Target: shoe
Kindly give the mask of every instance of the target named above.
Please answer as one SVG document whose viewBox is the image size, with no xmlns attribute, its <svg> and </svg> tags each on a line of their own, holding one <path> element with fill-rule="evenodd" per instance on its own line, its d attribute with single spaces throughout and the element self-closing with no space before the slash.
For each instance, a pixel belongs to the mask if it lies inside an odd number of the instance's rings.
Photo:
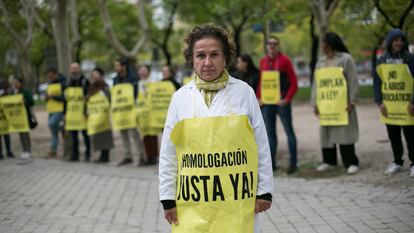
<svg viewBox="0 0 414 233">
<path fill-rule="evenodd" d="M 350 165 L 347 170 L 347 174 L 351 175 L 355 174 L 359 171 L 359 167 L 355 165 Z"/>
<path fill-rule="evenodd" d="M 11 152 L 7 152 L 7 157 L 10 158 L 15 158 L 15 155 Z"/>
<path fill-rule="evenodd" d="M 332 169 L 332 165 L 330 165 L 326 163 L 323 163 L 319 165 L 316 169 L 316 171 L 323 172 L 327 171 L 331 169 Z"/>
<path fill-rule="evenodd" d="M 56 154 L 57 156 L 56 151 L 49 151 L 47 156 L 43 157 L 46 159 L 56 158 Z"/>
<path fill-rule="evenodd" d="M 414 165 L 410 167 L 410 172 L 409 177 L 414 178 Z"/>
<path fill-rule="evenodd" d="M 298 169 L 297 166 L 290 166 L 287 171 L 287 174 L 290 175 L 295 174 L 293 173 L 297 172 Z"/>
<path fill-rule="evenodd" d="M 117 166 L 121 166 L 125 165 L 130 164 L 133 162 L 131 158 L 124 158 L 124 159 L 119 162 L 118 162 Z"/>
<path fill-rule="evenodd" d="M 79 157 L 74 156 L 70 158 L 69 161 L 74 162 L 75 162 L 79 161 Z"/>
<path fill-rule="evenodd" d="M 30 152 L 23 152 L 20 157 L 20 159 L 26 160 L 24 159 L 29 159 L 31 156 Z"/>
<path fill-rule="evenodd" d="M 1 161 L 4 157 L 1 153 L 0 155 L 0 159 Z"/>
<path fill-rule="evenodd" d="M 396 173 L 401 171 L 402 167 L 401 165 L 397 165 L 396 163 L 391 163 L 386 169 L 384 173 L 386 175 L 392 175 Z"/>
</svg>

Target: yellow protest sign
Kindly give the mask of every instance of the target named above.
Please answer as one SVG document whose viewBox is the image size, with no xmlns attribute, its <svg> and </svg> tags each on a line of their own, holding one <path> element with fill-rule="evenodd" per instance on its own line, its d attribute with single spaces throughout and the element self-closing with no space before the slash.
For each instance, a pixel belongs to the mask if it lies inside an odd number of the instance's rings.
<svg viewBox="0 0 414 233">
<path fill-rule="evenodd" d="M 161 129 L 164 128 L 166 118 L 170 102 L 173 95 L 176 90 L 174 86 L 171 82 L 167 81 L 161 82 L 155 82 L 147 83 L 146 86 L 147 95 L 150 101 L 149 108 L 150 106 L 150 112 L 149 127 L 153 128 L 157 128 Z"/>
<path fill-rule="evenodd" d="M 46 101 L 46 109 L 48 113 L 61 112 L 63 112 L 64 108 L 64 103 L 53 99 L 52 98 Z M 62 85 L 59 83 L 55 83 L 53 84 L 48 84 L 47 89 L 47 95 L 50 96 L 61 96 L 62 94 Z"/>
<path fill-rule="evenodd" d="M 70 131 L 73 130 L 86 130 L 85 105 L 84 96 L 82 87 L 69 87 L 65 89 L 66 110 L 65 117 L 65 129 Z"/>
<path fill-rule="evenodd" d="M 193 80 L 192 76 L 186 76 L 188 77 L 184 77 L 183 80 L 183 85 L 185 85 L 192 81 Z"/>
<path fill-rule="evenodd" d="M 93 135 L 110 129 L 110 104 L 108 99 L 103 92 L 98 92 L 89 98 L 87 102 L 87 131 L 88 135 Z"/>
<path fill-rule="evenodd" d="M 0 105 L 0 135 L 4 135 L 9 133 L 9 125 L 5 115 L 4 114 L 3 109 L 2 111 L 1 103 Z"/>
<path fill-rule="evenodd" d="M 9 125 L 9 132 L 29 132 L 29 125 L 27 111 L 24 102 L 23 96 L 21 93 L 16 95 L 12 95 L 4 96 L 0 98 L 1 107 Z"/>
<path fill-rule="evenodd" d="M 151 102 L 147 94 L 141 91 L 138 96 L 137 101 L 137 124 L 140 131 L 143 136 L 154 135 L 158 135 L 163 130 L 159 128 L 151 128 L 150 123 L 150 108 Z"/>
<path fill-rule="evenodd" d="M 121 83 L 123 84 L 118 84 L 111 88 L 111 112 L 113 127 L 116 130 L 121 130 L 125 129 L 136 128 L 137 124 L 136 123 L 136 107 L 134 101 L 134 95 L 133 88 L 132 84 L 128 83 Z"/>
<path fill-rule="evenodd" d="M 281 95 L 280 90 L 280 72 L 278 71 L 262 71 L 261 76 L 261 100 L 263 104 L 276 104 L 281 101 L 280 100 Z"/>
<path fill-rule="evenodd" d="M 319 114 L 319 122 L 321 126 L 331 126 L 348 125 L 348 113 L 346 110 L 348 104 L 347 83 L 343 73 L 343 68 L 339 67 L 329 67 L 325 68 L 320 68 L 315 71 L 316 93 L 316 103 L 318 108 Z"/>
<path fill-rule="evenodd" d="M 246 233 L 252 233 L 254 229 L 254 210 L 256 197 L 258 176 L 258 154 L 253 131 L 246 116 L 221 116 L 219 117 L 195 118 L 182 120 L 176 124 L 171 134 L 171 139 L 175 146 L 178 165 L 176 200 L 179 225 L 173 225 L 172 232 L 177 233 L 231 232 Z"/>
<path fill-rule="evenodd" d="M 413 93 L 413 79 L 412 75 L 409 70 L 409 67 L 405 64 L 382 64 L 377 67 L 377 71 L 382 81 L 382 94 L 383 102 L 387 110 L 387 117 L 381 116 L 381 120 L 383 123 L 397 125 L 414 125 L 414 117 L 409 114 L 408 109 L 409 104 L 412 99 Z"/>
</svg>

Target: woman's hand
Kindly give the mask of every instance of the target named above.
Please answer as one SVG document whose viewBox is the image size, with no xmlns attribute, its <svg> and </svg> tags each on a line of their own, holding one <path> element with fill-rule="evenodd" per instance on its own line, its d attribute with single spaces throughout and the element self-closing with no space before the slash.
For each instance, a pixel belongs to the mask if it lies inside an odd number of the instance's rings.
<svg viewBox="0 0 414 233">
<path fill-rule="evenodd" d="M 408 109 L 410 115 L 413 116 L 414 116 L 414 104 L 409 104 Z"/>
<path fill-rule="evenodd" d="M 267 210 L 271 207 L 271 201 L 266 200 L 262 199 L 256 199 L 255 208 L 255 213 L 258 213 L 263 212 Z"/>
<path fill-rule="evenodd" d="M 353 110 L 354 106 L 353 104 L 348 104 L 347 108 L 346 109 L 347 112 L 351 112 Z"/>
<path fill-rule="evenodd" d="M 319 114 L 319 111 L 317 106 L 314 106 L 313 109 L 313 111 L 316 117 L 317 116 L 318 118 Z"/>
<path fill-rule="evenodd" d="M 380 104 L 382 105 L 379 105 L 379 107 L 381 114 L 385 117 L 387 117 L 387 110 L 384 104 Z"/>
<path fill-rule="evenodd" d="M 168 224 L 173 224 L 178 225 L 177 211 L 175 206 L 174 208 L 166 210 L 164 212 L 165 219 L 170 223 Z"/>
</svg>

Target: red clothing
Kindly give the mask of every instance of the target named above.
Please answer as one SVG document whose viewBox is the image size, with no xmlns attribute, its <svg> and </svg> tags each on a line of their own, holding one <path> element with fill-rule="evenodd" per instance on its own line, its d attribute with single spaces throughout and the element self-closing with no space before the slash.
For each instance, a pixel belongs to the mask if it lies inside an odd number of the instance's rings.
<svg viewBox="0 0 414 233">
<path fill-rule="evenodd" d="M 266 55 L 265 57 L 261 59 L 259 69 L 260 71 L 271 70 L 278 70 L 280 73 L 280 80 L 282 100 L 283 99 L 287 101 L 290 102 L 294 96 L 298 88 L 297 77 L 294 70 L 291 62 L 289 58 L 285 55 L 279 52 L 276 57 L 272 58 Z M 257 98 L 261 98 L 261 75 L 260 75 L 258 87 L 256 91 Z"/>
</svg>

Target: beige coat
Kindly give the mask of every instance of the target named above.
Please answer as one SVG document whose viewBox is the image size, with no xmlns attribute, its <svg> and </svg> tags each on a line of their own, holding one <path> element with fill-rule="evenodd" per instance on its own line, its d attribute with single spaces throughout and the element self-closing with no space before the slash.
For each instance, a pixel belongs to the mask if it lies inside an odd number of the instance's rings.
<svg viewBox="0 0 414 233">
<path fill-rule="evenodd" d="M 344 53 L 337 53 L 334 61 L 333 66 L 338 67 L 342 67 L 344 70 L 344 75 L 347 82 L 348 98 L 348 103 L 352 103 L 354 107 L 352 111 L 348 113 L 349 120 L 349 124 L 345 126 L 320 126 L 320 141 L 322 148 L 326 148 L 331 147 L 335 144 L 352 144 L 358 142 L 359 132 L 357 114 L 355 104 L 357 99 L 358 93 L 358 80 L 357 76 L 356 67 L 353 59 L 350 54 Z M 316 86 L 314 81 L 312 87 L 311 102 L 312 106 L 316 106 Z M 327 67 L 326 62 L 326 58 L 324 55 L 318 62 L 316 68 L 320 68 Z"/>
</svg>

